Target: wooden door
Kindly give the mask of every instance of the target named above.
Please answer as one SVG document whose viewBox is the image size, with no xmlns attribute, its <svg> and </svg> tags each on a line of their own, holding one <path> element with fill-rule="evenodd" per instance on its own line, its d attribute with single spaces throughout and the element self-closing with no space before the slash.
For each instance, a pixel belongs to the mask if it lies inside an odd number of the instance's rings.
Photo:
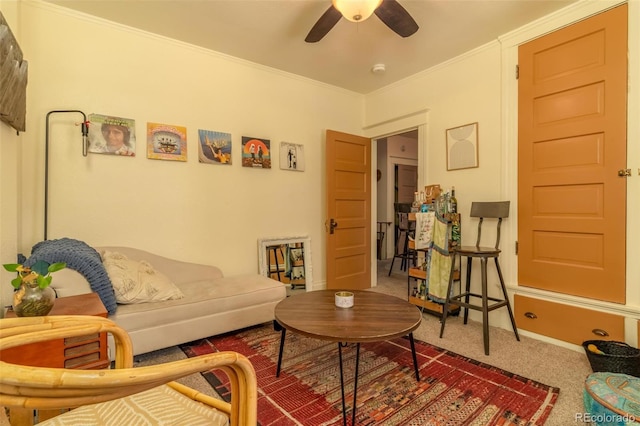
<svg viewBox="0 0 640 426">
<path fill-rule="evenodd" d="M 622 5 L 523 45 L 519 49 L 518 223 L 518 279 L 520 285 L 612 302 L 625 303 L 626 180 L 618 176 L 618 171 L 626 167 L 627 18 L 627 5 Z"/>
<path fill-rule="evenodd" d="M 326 135 L 327 218 L 326 236 L 327 234 L 327 246 L 327 289 L 362 289 L 371 288 L 371 140 L 363 137 L 327 130 Z M 331 221 L 337 224 L 332 228 Z"/>
<path fill-rule="evenodd" d="M 414 194 L 417 189 L 417 180 L 418 170 L 417 166 L 398 164 L 396 165 L 397 171 L 396 185 L 397 191 L 397 195 L 396 202 L 401 203 L 412 203 L 414 200 Z"/>
</svg>

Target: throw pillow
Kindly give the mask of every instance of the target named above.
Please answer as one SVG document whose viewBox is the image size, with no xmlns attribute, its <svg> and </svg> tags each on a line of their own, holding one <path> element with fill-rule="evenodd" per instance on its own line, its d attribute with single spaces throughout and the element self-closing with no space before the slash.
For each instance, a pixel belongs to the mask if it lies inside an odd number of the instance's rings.
<svg viewBox="0 0 640 426">
<path fill-rule="evenodd" d="M 183 294 L 167 276 L 157 271 L 147 261 L 137 261 L 128 259 L 124 254 L 117 252 L 105 251 L 101 253 L 104 265 L 113 286 L 117 302 L 121 304 L 127 304 L 153 302 L 183 298 Z"/>
</svg>

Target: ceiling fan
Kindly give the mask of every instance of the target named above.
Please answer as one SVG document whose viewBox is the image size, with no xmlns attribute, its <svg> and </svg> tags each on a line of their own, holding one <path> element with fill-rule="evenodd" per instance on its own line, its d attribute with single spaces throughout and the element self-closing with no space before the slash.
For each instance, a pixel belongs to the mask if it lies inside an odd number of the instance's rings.
<svg viewBox="0 0 640 426">
<path fill-rule="evenodd" d="M 363 21 L 375 13 L 378 18 L 392 30 L 402 37 L 408 37 L 415 33 L 419 27 L 415 21 L 402 5 L 395 0 L 332 0 L 332 4 L 311 29 L 305 40 L 307 43 L 314 43 L 320 41 L 336 24 L 339 20 L 343 17 L 353 22 L 359 22 Z"/>
</svg>

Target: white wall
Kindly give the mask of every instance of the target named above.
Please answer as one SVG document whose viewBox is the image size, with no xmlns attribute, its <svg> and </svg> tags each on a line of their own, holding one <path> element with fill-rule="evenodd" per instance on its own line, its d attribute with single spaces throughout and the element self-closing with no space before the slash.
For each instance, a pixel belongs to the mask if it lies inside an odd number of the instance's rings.
<svg viewBox="0 0 640 426">
<path fill-rule="evenodd" d="M 423 144 L 424 153 L 419 156 L 423 179 L 418 185 L 440 183 L 445 189 L 455 185 L 459 211 L 462 216 L 462 242 L 475 241 L 475 224 L 468 219 L 471 201 L 512 199 L 511 217 L 503 226 L 501 264 L 509 287 L 517 287 L 517 259 L 514 253 L 515 240 L 517 236 L 517 194 L 514 190 L 517 179 L 517 161 L 514 165 L 517 122 L 517 113 L 513 99 L 517 84 L 514 73 L 517 56 L 517 42 L 524 42 L 523 33 L 530 38 L 539 36 L 615 5 L 615 1 L 582 2 L 516 31 L 519 35 L 508 35 L 459 57 L 366 96 L 365 111 L 365 127 L 373 127 L 378 123 L 393 121 L 395 117 L 418 116 L 428 110 L 428 123 Z M 629 11 L 629 50 L 630 76 L 628 141 L 629 167 L 636 173 L 639 168 L 638 157 L 640 133 L 637 114 L 640 104 L 640 92 L 637 87 L 640 76 L 638 33 L 640 29 L 640 2 L 631 1 Z M 445 129 L 472 122 L 479 122 L 479 168 L 452 171 L 446 171 Z M 637 310 L 640 305 L 640 268 L 637 261 L 640 251 L 636 243 L 640 236 L 633 218 L 637 216 L 637 207 L 640 203 L 640 177 L 628 179 L 627 308 L 636 309 L 636 316 L 640 314 Z M 501 324 L 509 329 L 506 310 L 498 310 L 492 316 L 492 325 Z M 629 330 L 635 330 L 635 324 L 628 323 Z M 477 320 L 480 313 L 470 312 Z M 483 237 L 491 240 L 491 235 L 483 233 Z M 497 286 L 489 291 L 497 295 Z M 507 59 L 515 58 L 512 62 L 507 64 Z"/>
<path fill-rule="evenodd" d="M 129 245 L 185 260 L 216 264 L 227 274 L 258 271 L 257 240 L 264 237 L 307 235 L 311 236 L 315 281 L 324 281 L 324 135 L 327 128 L 356 134 L 361 132 L 363 96 L 247 62 L 121 26 L 41 2 L 23 2 L 20 23 L 26 30 L 19 41 L 30 61 L 28 101 L 28 130 L 23 137 L 21 215 L 23 222 L 18 248 L 28 254 L 32 245 L 43 239 L 43 174 L 46 114 L 51 110 L 69 109 L 136 119 L 137 155 L 131 158 L 94 154 L 82 157 L 80 128 L 73 124 L 82 120 L 79 114 L 51 114 L 50 171 L 49 239 L 67 237 L 80 239 L 92 245 Z M 187 127 L 188 162 L 178 162 L 146 159 L 145 134 L 147 121 Z M 233 140 L 233 165 L 199 164 L 197 129 L 231 132 Z M 272 169 L 254 169 L 241 167 L 241 136 L 271 139 Z M 279 147 L 281 140 L 305 145 L 306 169 L 303 173 L 279 170 Z"/>
<path fill-rule="evenodd" d="M 387 155 L 391 158 L 410 160 L 417 160 L 418 152 L 417 140 L 401 135 L 394 135 L 387 138 L 388 151 Z"/>
<path fill-rule="evenodd" d="M 24 133 L 17 134 L 16 130 L 0 120 L 0 201 L 0 249 L 0 264 L 15 263 L 16 259 L 19 223 L 19 198 L 18 194 L 19 184 L 18 161 L 20 153 L 20 146 L 24 141 Z M 15 2 L 0 0 L 0 9 L 3 15 L 16 39 L 20 40 L 19 11 L 19 4 Z M 13 288 L 10 283 L 14 276 L 0 267 L 0 310 L 4 311 L 1 307 L 11 303 Z"/>
<path fill-rule="evenodd" d="M 423 179 L 419 178 L 418 187 L 438 183 L 445 189 L 455 186 L 459 209 L 463 219 L 462 227 L 470 226 L 467 219 L 471 201 L 500 199 L 501 159 L 500 134 L 501 129 L 500 78 L 500 45 L 495 41 L 460 57 L 366 96 L 366 125 L 370 126 L 376 123 L 383 123 L 398 117 L 409 116 L 425 110 L 429 111 L 423 153 L 418 156 Z M 446 129 L 476 121 L 479 122 L 479 168 L 447 172 L 446 167 L 445 133 Z"/>
</svg>

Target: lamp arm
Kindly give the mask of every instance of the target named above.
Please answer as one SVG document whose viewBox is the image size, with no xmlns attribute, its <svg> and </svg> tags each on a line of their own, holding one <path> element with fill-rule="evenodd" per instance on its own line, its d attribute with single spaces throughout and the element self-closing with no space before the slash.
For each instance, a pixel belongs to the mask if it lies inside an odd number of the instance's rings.
<svg viewBox="0 0 640 426">
<path fill-rule="evenodd" d="M 48 234 L 48 195 L 49 191 L 48 187 L 49 151 L 49 118 L 51 114 L 60 113 L 79 113 L 83 116 L 83 120 L 81 124 L 82 140 L 82 150 L 83 156 L 87 157 L 88 145 L 88 127 L 89 123 L 86 115 L 83 111 L 77 110 L 54 110 L 48 112 L 46 116 L 45 145 L 45 163 L 44 172 L 45 176 L 44 197 L 44 240 L 47 240 Z"/>
</svg>

